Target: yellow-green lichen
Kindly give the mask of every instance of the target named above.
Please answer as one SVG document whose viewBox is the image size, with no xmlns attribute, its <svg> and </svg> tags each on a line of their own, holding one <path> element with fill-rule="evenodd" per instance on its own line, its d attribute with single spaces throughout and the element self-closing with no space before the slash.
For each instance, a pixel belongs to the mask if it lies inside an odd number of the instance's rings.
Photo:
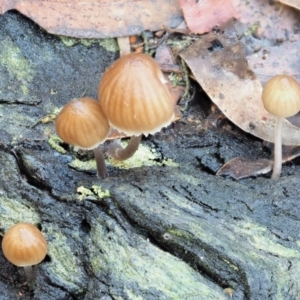
<svg viewBox="0 0 300 300">
<path fill-rule="evenodd" d="M 55 108 L 52 113 L 49 114 L 44 116 L 38 120 L 33 124 L 32 125 L 31 127 L 33 127 L 39 124 L 39 123 L 44 124 L 51 123 L 49 122 L 54 122 L 56 118 L 56 117 L 61 110 L 63 108 Z"/>
<path fill-rule="evenodd" d="M 167 158 L 160 162 L 157 161 L 159 157 L 155 150 L 141 144 L 136 153 L 132 157 L 125 161 L 117 161 L 109 157 L 106 164 L 112 165 L 118 168 L 127 169 L 136 168 L 144 166 L 160 166 L 164 165 L 172 167 L 178 167 L 178 164 L 171 160 Z M 83 171 L 96 170 L 96 162 L 94 159 L 86 161 L 82 161 L 76 158 L 74 158 L 70 164 L 69 162 L 69 166 L 77 170 Z M 122 142 L 122 145 L 125 146 L 127 142 Z"/>
<path fill-rule="evenodd" d="M 106 197 L 110 197 L 110 193 L 109 190 L 107 190 L 103 191 L 101 187 L 102 186 L 94 185 L 93 185 L 91 189 L 81 186 L 77 188 L 77 198 L 81 201 L 86 198 L 93 199 L 102 199 Z"/>
<path fill-rule="evenodd" d="M 51 258 L 51 262 L 48 265 L 48 270 L 57 281 L 67 287 L 74 292 L 78 292 L 82 291 L 82 283 L 81 279 L 83 275 L 83 272 L 80 266 L 81 264 L 77 257 L 73 252 L 73 248 L 71 247 L 71 243 L 81 239 L 78 232 L 74 227 L 72 230 L 72 242 L 67 239 L 67 238 L 61 230 L 61 228 L 56 224 L 49 223 L 46 231 L 45 236 L 47 240 L 52 241 L 48 245 L 48 254 Z"/>
<path fill-rule="evenodd" d="M 104 192 L 101 187 L 101 186 L 94 185 L 93 184 L 92 189 L 97 196 L 101 199 L 103 198 L 110 197 L 110 193 L 109 190 L 106 189 Z"/>
<path fill-rule="evenodd" d="M 94 194 L 94 192 L 89 189 L 84 187 L 85 186 L 81 186 L 77 188 L 77 198 L 81 201 L 88 196 L 93 196 Z"/>
<path fill-rule="evenodd" d="M 119 168 L 126 169 L 128 169 L 140 167 L 144 166 L 165 165 L 173 167 L 178 167 L 178 164 L 174 162 L 170 159 L 165 159 L 161 162 L 158 162 L 159 156 L 154 149 L 150 149 L 150 148 L 142 144 L 140 144 L 138 149 L 136 153 L 130 158 L 128 160 L 122 161 L 117 161 L 111 158 L 109 158 L 109 163 Z M 126 146 L 126 142 L 122 142 L 122 146 Z"/>
<path fill-rule="evenodd" d="M 26 222 L 36 224 L 40 222 L 40 218 L 38 212 L 33 208 L 21 203 L 20 199 L 15 198 L 15 199 L 8 198 L 2 189 L 0 192 L 0 200 L 1 204 L 0 209 L 1 221 L 0 219 L 1 228 L 7 229 L 13 225 L 20 222 Z"/>
<path fill-rule="evenodd" d="M 18 80 L 22 82 L 22 84 L 20 87 L 24 94 L 28 94 L 28 87 L 26 86 L 26 82 L 31 82 L 34 76 L 34 71 L 30 62 L 25 58 L 20 50 L 10 38 L 6 38 L 1 42 L 0 53 L 0 65 L 4 66 L 8 72 L 14 76 Z"/>
<path fill-rule="evenodd" d="M 98 40 L 100 46 L 104 48 L 108 51 L 113 52 L 119 51 L 119 48 L 117 43 L 115 39 L 111 38 L 106 38 L 108 39 L 102 39 Z"/>
<path fill-rule="evenodd" d="M 50 135 L 49 139 L 48 140 L 49 145 L 55 150 L 58 152 L 63 153 L 63 154 L 67 152 L 66 151 L 63 147 L 59 146 L 61 145 L 59 144 L 64 142 L 56 135 Z"/>
<path fill-rule="evenodd" d="M 127 234 L 115 222 L 102 215 L 94 221 L 91 232 L 92 240 L 92 246 L 88 248 L 91 261 L 91 267 L 95 275 L 109 272 L 116 282 L 122 283 L 126 286 L 124 298 L 133 299 L 139 299 L 130 288 L 131 286 L 138 286 L 140 290 L 148 291 L 154 288 L 162 299 L 190 299 L 193 297 L 202 297 L 202 299 L 227 299 L 224 291 L 215 285 L 210 283 L 198 273 L 181 260 L 154 246 L 145 239 L 138 235 L 131 233 L 131 238 L 136 242 L 132 247 L 126 237 Z"/>
<path fill-rule="evenodd" d="M 278 241 L 274 236 L 269 233 L 269 229 L 260 225 L 256 223 L 241 221 L 236 225 L 239 230 L 240 234 L 243 234 L 243 237 L 248 239 L 248 242 L 261 251 L 265 251 L 279 257 L 283 257 L 288 259 L 292 257 L 296 257 L 300 260 L 300 252 L 294 249 L 286 247 L 275 241 Z"/>
<path fill-rule="evenodd" d="M 239 269 L 237 266 L 232 263 L 227 259 L 226 259 L 223 257 L 222 259 L 225 263 L 229 265 L 230 267 L 231 268 L 236 271 L 240 270 Z"/>
<path fill-rule="evenodd" d="M 69 164 L 69 166 L 79 171 L 83 171 L 96 170 L 96 161 L 94 159 L 86 161 L 83 161 L 76 158 L 74 158 Z"/>
<path fill-rule="evenodd" d="M 94 44 L 98 44 L 102 47 L 106 49 L 108 51 L 115 52 L 119 50 L 116 40 L 112 38 L 100 39 L 91 39 L 77 38 L 73 38 L 64 36 L 60 36 L 61 41 L 68 47 L 69 47 L 73 46 L 77 44 L 81 44 L 88 47 Z"/>
</svg>

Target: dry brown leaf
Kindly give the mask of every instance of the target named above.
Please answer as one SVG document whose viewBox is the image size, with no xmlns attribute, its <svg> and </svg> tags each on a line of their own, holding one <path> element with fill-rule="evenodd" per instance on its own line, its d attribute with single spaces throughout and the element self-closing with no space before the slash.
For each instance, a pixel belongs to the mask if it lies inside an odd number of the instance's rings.
<svg viewBox="0 0 300 300">
<path fill-rule="evenodd" d="M 280 2 L 289 6 L 296 8 L 300 10 L 300 1 L 298 0 L 277 0 Z"/>
<path fill-rule="evenodd" d="M 299 69 L 300 53 L 300 40 L 295 41 L 287 41 L 279 46 L 269 47 L 263 51 L 251 55 L 247 57 L 248 62 L 250 67 L 255 73 L 258 78 L 263 85 L 272 77 L 276 75 L 283 74 L 289 75 L 293 77 L 300 82 L 300 73 Z"/>
<path fill-rule="evenodd" d="M 278 2 L 273 1 L 259 0 L 249 0 L 245 1 L 240 1 L 236 8 L 240 15 L 241 16 L 240 21 L 243 23 L 248 25 L 246 30 L 246 34 L 249 34 L 253 25 L 259 23 L 262 31 L 262 36 L 270 41 L 265 41 L 264 47 L 268 48 L 270 45 L 270 43 L 280 40 L 285 41 L 287 38 L 291 40 L 299 39 L 299 33 L 298 35 L 299 27 L 299 12 L 291 7 L 285 6 Z"/>
<path fill-rule="evenodd" d="M 273 160 L 263 159 L 254 160 L 249 158 L 238 157 L 229 161 L 222 166 L 215 175 L 224 176 L 229 176 L 237 180 L 259 175 L 266 174 L 272 170 L 273 166 Z M 300 146 L 283 146 L 282 153 L 282 163 L 288 162 L 295 158 L 300 156 Z M 272 143 L 265 143 L 265 146 L 273 150 L 274 146 Z"/>
<path fill-rule="evenodd" d="M 30 18 L 51 33 L 61 35 L 84 38 L 100 38 L 126 36 L 138 34 L 145 30 L 149 30 L 153 31 L 168 27 L 173 28 L 179 25 L 182 21 L 182 14 L 177 0 L 169 0 L 165 1 L 153 0 L 138 0 L 134 1 L 126 0 L 116 0 L 112 1 L 104 0 L 93 1 L 73 0 L 53 0 L 43 1 L 21 0 L 0 0 L 0 13 L 2 14 L 11 9 L 15 9 Z"/>
<path fill-rule="evenodd" d="M 237 157 L 224 164 L 219 170 L 216 175 L 221 176 L 229 176 L 237 180 L 250 177 L 265 174 L 271 171 L 273 166 L 273 162 L 270 160 L 265 159 L 261 159 L 255 160 L 241 157 Z"/>
<path fill-rule="evenodd" d="M 157 47 L 155 55 L 155 59 L 159 64 L 162 71 L 170 73 L 173 72 L 177 73 L 181 73 L 181 69 L 178 64 L 170 48 L 165 41 Z"/>
<path fill-rule="evenodd" d="M 232 23 L 225 25 L 219 32 L 212 32 L 202 37 L 179 55 L 184 59 L 201 86 L 211 99 L 231 121 L 245 131 L 250 133 L 264 140 L 272 142 L 273 141 L 275 117 L 268 113 L 264 108 L 261 100 L 262 88 L 261 84 L 251 69 L 249 68 L 241 46 L 238 40 Z M 285 120 L 283 126 L 283 131 L 282 142 L 286 145 L 300 145 L 300 129 L 294 126 Z"/>
<path fill-rule="evenodd" d="M 180 6 L 182 10 L 187 24 L 192 33 L 196 33 L 200 34 L 211 31 L 215 26 L 219 26 L 234 17 L 238 19 L 239 15 L 235 9 L 231 0 L 204 0 L 200 1 L 190 0 L 180 0 Z"/>
</svg>

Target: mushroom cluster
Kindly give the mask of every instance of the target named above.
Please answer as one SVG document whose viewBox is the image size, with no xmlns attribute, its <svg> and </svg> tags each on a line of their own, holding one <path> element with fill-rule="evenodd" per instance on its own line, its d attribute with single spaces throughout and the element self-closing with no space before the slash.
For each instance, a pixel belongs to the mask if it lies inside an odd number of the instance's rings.
<svg viewBox="0 0 300 300">
<path fill-rule="evenodd" d="M 97 165 L 98 176 L 104 178 L 106 175 L 106 170 L 104 158 L 102 151 L 99 145 L 105 141 L 111 126 L 119 131 L 131 136 L 130 141 L 124 149 L 118 140 L 112 143 L 107 153 L 116 160 L 125 160 L 131 157 L 137 150 L 143 135 L 154 134 L 170 124 L 174 118 L 174 108 L 175 104 L 169 91 L 162 73 L 159 66 L 153 58 L 145 54 L 137 53 L 133 53 L 123 56 L 112 64 L 104 73 L 98 89 L 99 102 L 91 98 L 80 98 L 71 100 L 62 110 L 57 117 L 55 123 L 56 131 L 59 137 L 65 142 L 83 149 L 93 149 Z"/>
<path fill-rule="evenodd" d="M 300 86 L 297 81 L 293 78 L 287 75 L 279 75 L 270 79 L 263 88 L 262 97 L 263 104 L 266 110 L 270 113 L 276 116 L 275 134 L 274 143 L 274 161 L 273 172 L 271 178 L 273 179 L 277 179 L 280 177 L 282 166 L 282 144 L 281 140 L 282 130 L 282 123 L 284 118 L 290 117 L 298 113 L 300 109 Z"/>
</svg>

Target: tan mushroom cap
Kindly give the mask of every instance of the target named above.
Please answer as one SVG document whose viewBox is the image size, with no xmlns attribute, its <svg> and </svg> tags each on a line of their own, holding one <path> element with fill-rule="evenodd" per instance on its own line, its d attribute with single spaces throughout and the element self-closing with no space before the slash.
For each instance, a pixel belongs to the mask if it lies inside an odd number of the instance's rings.
<svg viewBox="0 0 300 300">
<path fill-rule="evenodd" d="M 67 103 L 58 115 L 55 122 L 56 131 L 59 137 L 65 142 L 83 149 L 93 149 L 106 140 L 109 130 L 109 124 L 99 104 L 99 102 L 91 98 L 87 97 L 83 98 L 74 99 Z"/>
<path fill-rule="evenodd" d="M 276 116 L 286 118 L 294 115 L 299 112 L 300 108 L 300 87 L 297 81 L 293 78 L 287 75 L 279 75 L 270 79 L 265 85 L 263 89 L 262 96 L 263 105 L 267 111 Z"/>
<path fill-rule="evenodd" d="M 129 135 L 154 134 L 171 123 L 174 117 L 174 104 L 170 92 L 165 84 L 165 80 L 159 66 L 154 59 L 145 54 L 139 53 L 133 53 L 122 57 L 116 61 L 107 69 L 102 78 L 99 85 L 98 93 L 100 104 L 111 126 Z"/>
<path fill-rule="evenodd" d="M 17 266 L 22 267 L 34 265 L 40 263 L 45 257 L 47 253 L 47 243 L 45 238 L 39 229 L 37 229 L 34 225 L 27 223 L 18 223 L 7 230 L 3 238 L 2 243 L 2 249 L 5 257 L 13 264 Z"/>
</svg>

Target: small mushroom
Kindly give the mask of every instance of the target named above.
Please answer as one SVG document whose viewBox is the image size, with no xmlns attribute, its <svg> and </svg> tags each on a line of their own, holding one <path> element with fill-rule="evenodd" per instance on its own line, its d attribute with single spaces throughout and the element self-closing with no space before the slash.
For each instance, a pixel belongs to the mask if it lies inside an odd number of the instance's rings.
<svg viewBox="0 0 300 300">
<path fill-rule="evenodd" d="M 104 178 L 106 175 L 106 168 L 102 150 L 99 145 L 106 140 L 109 130 L 109 124 L 99 104 L 99 102 L 91 98 L 87 97 L 83 98 L 74 99 L 67 103 L 58 115 L 55 122 L 56 131 L 59 137 L 65 142 L 79 148 L 88 150 L 92 149 L 93 150 L 97 165 L 98 176 Z"/>
<path fill-rule="evenodd" d="M 282 166 L 282 144 L 281 140 L 282 130 L 282 126 L 283 118 L 290 117 L 298 113 L 300 109 L 300 87 L 295 79 L 287 75 L 279 75 L 270 79 L 265 85 L 263 89 L 262 96 L 263 105 L 268 112 L 276 116 L 275 134 L 274 143 L 274 161 L 273 172 L 271 178 L 273 179 L 277 179 L 280 177 Z"/>
<path fill-rule="evenodd" d="M 47 242 L 40 230 L 33 225 L 28 223 L 19 223 L 9 228 L 4 235 L 2 242 L 2 249 L 5 257 L 13 264 L 19 267 L 24 267 L 24 268 L 29 284 L 34 282 L 35 275 L 33 271 L 32 266 L 40 263 L 45 257 L 47 253 Z"/>
<path fill-rule="evenodd" d="M 105 72 L 99 85 L 98 94 L 101 107 L 111 126 L 131 137 L 127 147 L 123 149 L 118 141 L 112 144 L 112 146 L 109 150 L 109 155 L 117 160 L 125 160 L 131 157 L 135 153 L 138 148 L 142 135 L 154 134 L 170 124 L 174 117 L 174 102 L 168 89 L 164 78 L 159 66 L 153 58 L 145 54 L 139 53 L 131 53 L 120 58 L 111 65 Z"/>
</svg>

